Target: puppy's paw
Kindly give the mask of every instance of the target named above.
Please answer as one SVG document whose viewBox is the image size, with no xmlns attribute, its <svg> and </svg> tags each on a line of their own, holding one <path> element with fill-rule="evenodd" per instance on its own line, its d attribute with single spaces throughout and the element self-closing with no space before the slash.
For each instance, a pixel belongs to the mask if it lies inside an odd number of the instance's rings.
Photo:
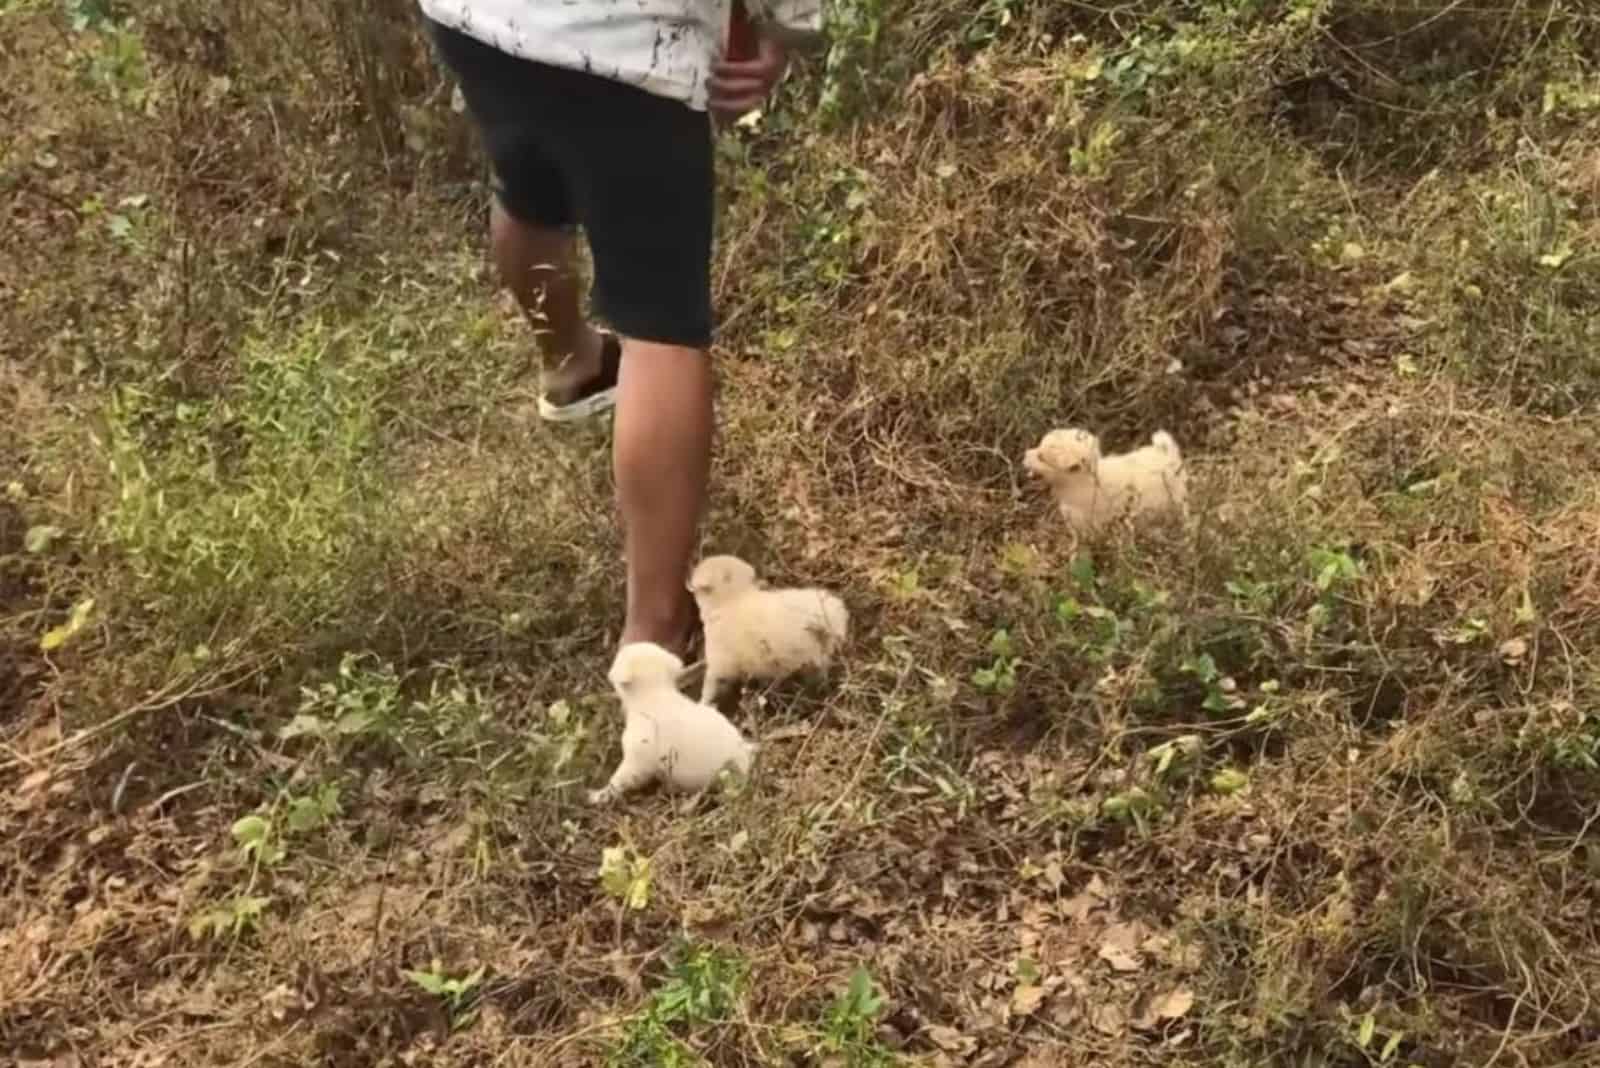
<svg viewBox="0 0 1600 1068">
<path fill-rule="evenodd" d="M 609 804 L 615 797 L 615 792 L 608 787 L 589 791 L 587 796 L 588 802 L 591 806 L 604 806 Z"/>
</svg>

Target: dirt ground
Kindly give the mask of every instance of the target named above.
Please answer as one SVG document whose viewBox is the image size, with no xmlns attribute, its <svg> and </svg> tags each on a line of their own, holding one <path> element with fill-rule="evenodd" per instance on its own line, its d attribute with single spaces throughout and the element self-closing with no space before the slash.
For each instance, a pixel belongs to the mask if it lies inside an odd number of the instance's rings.
<svg viewBox="0 0 1600 1068">
<path fill-rule="evenodd" d="M 1533 1066 L 1599 1063 L 1600 743 L 1600 318 L 1600 15 L 1562 0 L 1498 7 L 1333 0 L 1131 4 L 837 0 L 830 47 L 802 62 L 768 111 L 719 137 L 719 438 L 705 551 L 744 554 L 772 581 L 835 588 L 852 608 L 853 639 L 830 679 L 746 690 L 736 719 L 763 746 L 757 769 L 687 815 L 656 793 L 601 811 L 583 803 L 614 762 L 621 721 L 603 676 L 622 610 L 607 423 L 550 429 L 536 419 L 527 329 L 495 289 L 482 250 L 487 190 L 477 149 L 401 3 L 0 3 L 0 762 L 0 1065 L 341 1065 Z M 1089 426 L 1120 451 L 1166 428 L 1184 445 L 1192 490 L 1189 517 L 1075 540 L 1018 461 L 1048 428 Z"/>
</svg>

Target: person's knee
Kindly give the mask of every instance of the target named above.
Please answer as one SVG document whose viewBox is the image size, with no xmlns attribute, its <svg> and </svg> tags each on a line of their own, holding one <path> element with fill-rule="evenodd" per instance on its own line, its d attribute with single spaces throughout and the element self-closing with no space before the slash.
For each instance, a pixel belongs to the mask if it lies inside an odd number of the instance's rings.
<svg viewBox="0 0 1600 1068">
<path fill-rule="evenodd" d="M 565 268 L 570 267 L 575 256 L 576 234 L 574 227 L 565 225 L 548 225 L 529 221 L 510 210 L 497 198 L 491 211 L 490 222 L 490 242 L 497 258 L 530 260 L 541 266 Z"/>
<path fill-rule="evenodd" d="M 710 369 L 709 349 L 696 343 L 685 344 L 674 341 L 651 340 L 621 332 L 623 366 L 631 364 L 639 371 L 676 376 L 685 372 L 704 372 Z"/>
</svg>

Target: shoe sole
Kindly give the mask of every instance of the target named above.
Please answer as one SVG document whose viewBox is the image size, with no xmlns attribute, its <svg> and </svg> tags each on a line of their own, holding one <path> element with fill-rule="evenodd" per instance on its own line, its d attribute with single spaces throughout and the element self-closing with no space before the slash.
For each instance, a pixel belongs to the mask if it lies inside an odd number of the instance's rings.
<svg viewBox="0 0 1600 1068">
<path fill-rule="evenodd" d="M 584 398 L 571 404 L 557 407 L 541 396 L 538 401 L 538 411 L 542 420 L 554 423 L 568 423 L 591 418 L 612 409 L 615 403 L 616 387 L 612 387 Z"/>
</svg>

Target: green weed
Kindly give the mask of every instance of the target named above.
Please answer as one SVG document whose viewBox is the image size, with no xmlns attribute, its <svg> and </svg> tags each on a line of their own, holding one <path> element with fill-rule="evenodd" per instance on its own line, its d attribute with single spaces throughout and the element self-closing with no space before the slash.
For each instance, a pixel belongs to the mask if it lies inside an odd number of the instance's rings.
<svg viewBox="0 0 1600 1068">
<path fill-rule="evenodd" d="M 199 911 L 189 920 L 188 933 L 194 941 L 229 938 L 237 939 L 253 933 L 258 929 L 261 917 L 271 902 L 271 897 L 237 893 L 220 904 Z"/>
<path fill-rule="evenodd" d="M 829 44 L 823 64 L 819 111 L 823 117 L 844 118 L 859 108 L 870 93 L 884 19 L 882 0 L 832 0 L 826 11 L 826 26 L 829 36 Z"/>
<path fill-rule="evenodd" d="M 686 1043 L 692 1038 L 704 1041 L 707 1032 L 729 1021 L 743 991 L 749 968 L 743 959 L 719 947 L 683 941 L 674 949 L 666 980 L 653 992 L 645 1009 L 625 1025 L 622 1035 L 607 1053 L 607 1068 L 684 1068 L 704 1062 Z"/>
<path fill-rule="evenodd" d="M 338 614 L 358 594 L 362 565 L 383 541 L 373 515 L 382 498 L 371 459 L 376 440 L 376 406 L 383 380 L 370 367 L 341 359 L 343 338 L 314 321 L 280 347 L 258 338 L 247 345 L 243 379 L 237 387 L 216 397 L 174 401 L 149 388 L 127 385 L 114 392 L 106 409 L 101 444 L 107 456 L 115 497 L 100 526 L 105 542 L 124 557 L 137 581 L 135 602 L 181 633 L 202 637 L 222 622 L 248 616 L 251 627 L 269 632 L 304 627 Z"/>
<path fill-rule="evenodd" d="M 819 1045 L 821 1052 L 841 1057 L 846 1068 L 887 1068 L 898 1063 L 897 1058 L 878 1041 L 874 1028 L 885 1003 L 869 972 L 863 967 L 857 967 L 851 974 L 847 988 L 836 997 L 824 1014 Z"/>
<path fill-rule="evenodd" d="M 475 1017 L 473 1002 L 487 970 L 485 966 L 480 966 L 469 973 L 457 976 L 446 973 L 439 958 L 433 958 L 428 969 L 403 971 L 402 976 L 427 993 L 440 999 L 446 1007 L 452 1028 L 461 1028 L 469 1025 Z"/>
<path fill-rule="evenodd" d="M 975 799 L 974 787 L 941 754 L 942 740 L 933 724 L 923 722 L 912 722 L 899 725 L 889 743 L 881 765 L 890 788 L 917 793 L 931 791 L 946 802 L 955 806 L 958 818 L 964 815 Z"/>
<path fill-rule="evenodd" d="M 1019 662 L 1015 645 L 1008 629 L 998 629 L 992 635 L 988 644 L 988 654 L 992 658 L 988 664 L 974 671 L 972 678 L 973 685 L 983 693 L 1002 695 L 1008 694 L 1015 689 Z"/>
</svg>

